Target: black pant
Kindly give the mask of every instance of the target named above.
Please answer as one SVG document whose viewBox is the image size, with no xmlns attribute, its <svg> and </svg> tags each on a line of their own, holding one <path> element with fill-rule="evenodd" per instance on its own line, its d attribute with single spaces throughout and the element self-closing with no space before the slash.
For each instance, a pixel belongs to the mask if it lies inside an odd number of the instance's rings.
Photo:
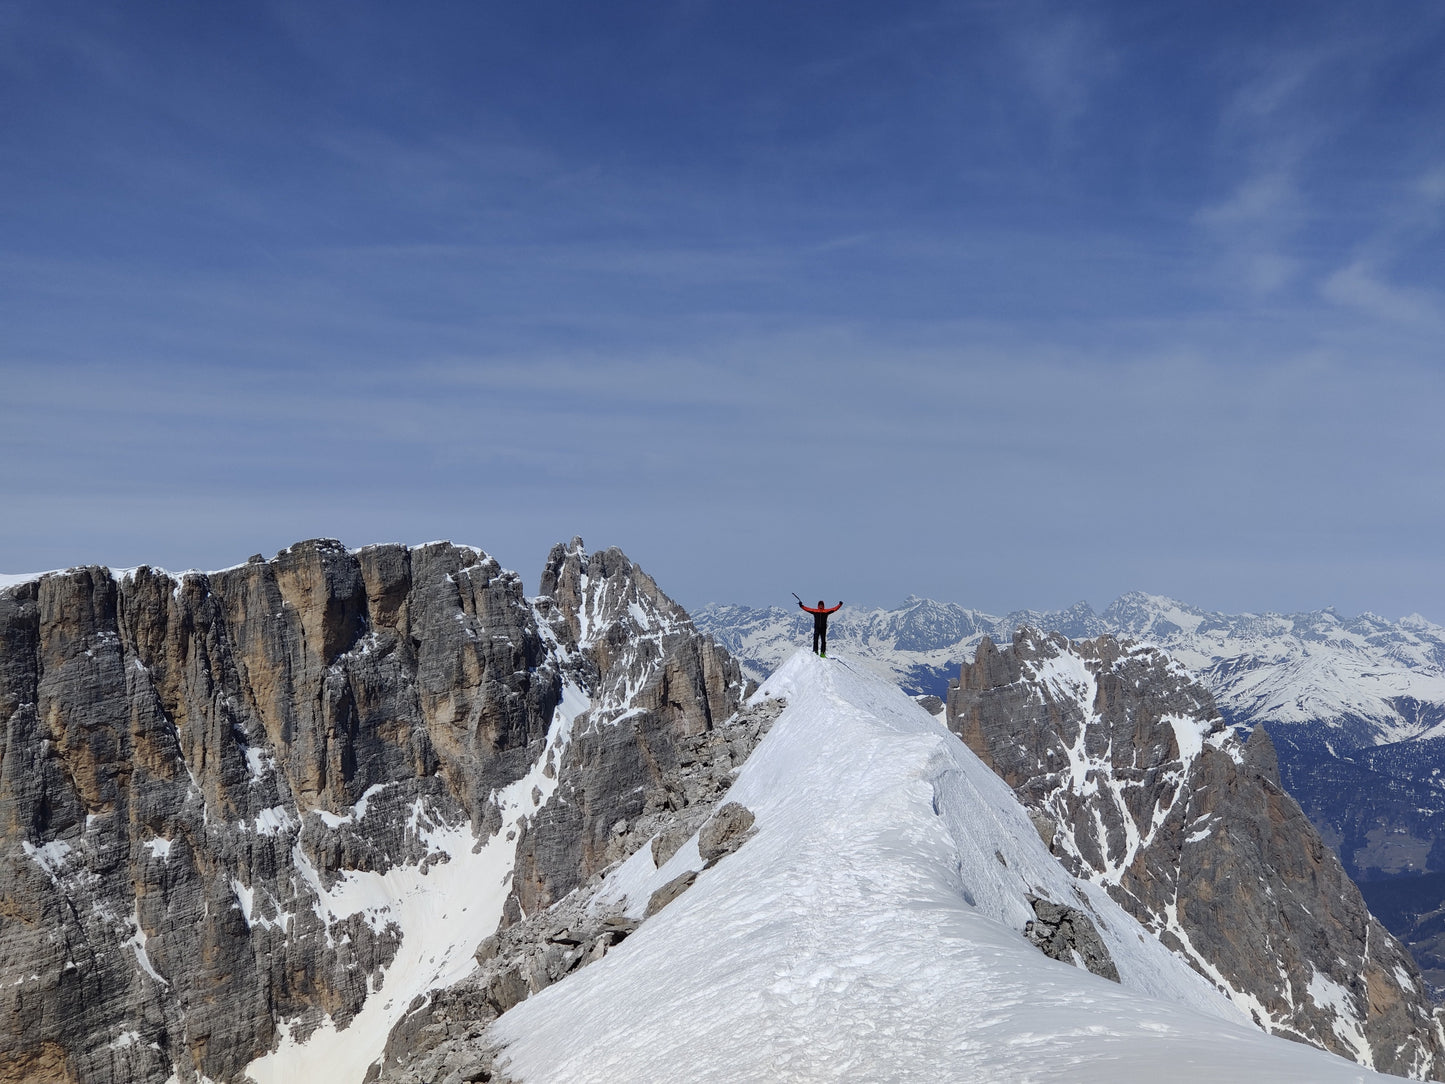
<svg viewBox="0 0 1445 1084">
<path fill-rule="evenodd" d="M 813 652 L 816 654 L 826 655 L 826 642 L 827 630 L 826 623 L 815 623 L 813 634 Z"/>
</svg>

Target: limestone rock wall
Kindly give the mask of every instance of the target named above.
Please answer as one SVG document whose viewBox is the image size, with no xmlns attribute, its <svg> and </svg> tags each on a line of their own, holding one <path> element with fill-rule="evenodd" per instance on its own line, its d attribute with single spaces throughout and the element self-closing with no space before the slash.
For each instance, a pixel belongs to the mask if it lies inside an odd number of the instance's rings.
<svg viewBox="0 0 1445 1084">
<path fill-rule="evenodd" d="M 699 798 L 676 791 L 693 739 L 718 727 L 738 709 L 748 688 L 735 660 L 709 639 L 699 635 L 684 610 L 665 596 L 650 578 L 615 548 L 588 556 L 577 538 L 570 545 L 553 547 L 541 579 L 545 610 L 560 639 L 572 638 L 592 668 L 596 692 L 590 712 L 577 719 L 556 794 L 525 827 L 518 848 L 512 892 L 504 921 L 511 923 L 552 905 L 617 857 L 614 841 L 658 794 L 677 811 Z M 739 764 L 747 752 L 737 750 Z"/>
<path fill-rule="evenodd" d="M 684 614 L 617 550 L 589 558 L 578 543 L 554 550 L 545 599 L 526 599 L 520 579 L 479 550 L 447 544 L 347 548 L 319 539 L 220 572 L 173 575 L 144 567 L 117 575 L 101 567 L 72 569 L 0 593 L 0 1082 L 237 1081 L 250 1060 L 276 1046 L 282 1021 L 294 1038 L 323 1023 L 343 1029 L 363 1005 L 397 950 L 402 928 L 359 907 L 338 909 L 335 890 L 357 876 L 448 860 L 428 850 L 428 827 L 465 824 L 480 843 L 504 825 L 497 794 L 541 763 L 565 683 L 594 704 L 575 767 L 566 752 L 548 771 L 564 774 L 585 826 L 626 801 L 599 789 L 624 785 L 639 764 L 678 735 L 702 733 L 733 710 L 743 689 L 734 664 L 693 631 Z M 577 859 L 570 843 L 510 812 L 506 837 L 528 839 L 526 882 L 554 892 L 561 870 L 587 870 L 597 848 L 584 839 Z M 624 728 L 602 726 L 626 714 Z"/>
</svg>

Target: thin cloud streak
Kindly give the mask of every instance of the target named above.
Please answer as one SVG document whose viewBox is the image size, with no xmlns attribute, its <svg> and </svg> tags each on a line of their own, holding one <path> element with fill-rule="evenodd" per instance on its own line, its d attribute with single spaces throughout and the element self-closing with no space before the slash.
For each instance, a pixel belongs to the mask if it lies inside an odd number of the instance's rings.
<svg viewBox="0 0 1445 1084">
<path fill-rule="evenodd" d="M 474 541 L 529 574 L 558 539 L 621 544 L 684 601 L 771 601 L 804 582 L 857 601 L 892 602 L 914 591 L 1004 611 L 1148 589 L 1235 609 L 1348 607 L 1445 616 L 1445 588 L 1428 561 L 1445 519 L 1440 496 L 1439 238 L 1445 111 L 1436 87 L 1442 19 L 1359 13 L 1345 4 L 1244 9 L 982 4 L 791 10 L 735 5 L 490 8 L 443 3 L 422 13 L 359 5 L 86 14 L 25 4 L 0 63 L 0 95 L 20 105 L 0 132 L 0 490 L 11 513 L 0 532 L 0 569 L 94 560 L 217 567 L 306 535 Z"/>
</svg>

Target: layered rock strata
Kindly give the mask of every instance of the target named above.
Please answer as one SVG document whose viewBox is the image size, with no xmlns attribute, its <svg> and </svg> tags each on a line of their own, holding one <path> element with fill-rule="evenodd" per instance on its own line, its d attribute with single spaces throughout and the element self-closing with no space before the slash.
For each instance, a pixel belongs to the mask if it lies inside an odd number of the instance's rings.
<svg viewBox="0 0 1445 1084">
<path fill-rule="evenodd" d="M 683 771 L 737 708 L 743 680 L 736 663 L 710 640 L 699 637 L 685 611 L 660 592 L 655 583 L 615 549 L 588 557 L 576 538 L 570 547 L 554 546 L 542 574 L 543 615 L 560 641 L 576 643 L 583 654 L 593 706 L 574 721 L 567 759 L 562 765 L 557 793 L 523 827 L 504 922 L 512 923 L 559 900 L 618 856 L 620 830 L 654 806 L 677 811 L 706 797 L 695 789 L 708 785 L 701 776 Z M 740 763 L 751 748 L 739 737 L 732 747 L 717 750 L 719 764 Z"/>
<path fill-rule="evenodd" d="M 986 638 L 948 691 L 947 723 L 1017 792 L 1055 855 L 1071 872 L 1102 884 L 1131 913 L 1268 1029 L 1397 1075 L 1438 1079 L 1445 1062 L 1441 1033 L 1413 960 L 1368 912 L 1355 885 L 1280 783 L 1274 751 L 1262 727 L 1245 740 L 1223 722 L 1205 686 L 1159 650 L 1104 637 L 1080 642 L 1022 627 L 1002 650 Z"/>
<path fill-rule="evenodd" d="M 391 1020 L 377 1003 L 417 977 L 412 943 L 436 924 L 401 905 L 429 883 L 477 886 L 440 924 L 465 957 L 498 922 L 510 889 L 481 890 L 497 871 L 513 870 L 516 845 L 528 840 L 518 907 L 605 856 L 587 841 L 566 863 L 548 862 L 530 821 L 563 779 L 579 780 L 568 739 L 575 722 L 594 778 L 611 778 L 612 724 L 631 710 L 646 749 L 655 733 L 701 734 L 734 711 L 744 690 L 738 671 L 619 550 L 588 556 L 578 541 L 555 550 L 543 599 L 525 598 L 520 578 L 477 549 L 444 544 L 347 548 L 319 539 L 213 574 L 73 568 L 0 592 L 0 1082 L 239 1082 L 255 1058 L 321 1031 L 346 1035 L 352 1020 Z M 612 809 L 584 783 L 570 783 L 575 802 Z"/>
</svg>

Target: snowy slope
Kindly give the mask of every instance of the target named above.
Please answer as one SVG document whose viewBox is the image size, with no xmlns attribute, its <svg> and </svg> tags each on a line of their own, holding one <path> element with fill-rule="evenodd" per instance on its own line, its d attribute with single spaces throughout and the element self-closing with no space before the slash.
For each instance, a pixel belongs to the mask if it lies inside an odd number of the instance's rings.
<svg viewBox="0 0 1445 1084">
<path fill-rule="evenodd" d="M 1185 1080 L 1358 1081 L 1387 1079 L 1311 1048 L 1268 1037 L 1112 903 L 1101 888 L 1073 880 L 1047 851 L 1007 786 L 905 694 L 846 659 L 820 660 L 800 651 L 757 694 L 784 697 L 789 706 L 745 765 L 728 797 L 756 811 L 758 833 L 604 959 L 515 1007 L 492 1026 L 505 1071 L 525 1082 L 808 1080 Z M 1041 955 L 1022 935 L 1030 893 L 1091 911 L 1124 981 L 1118 985 Z M 610 877 L 599 894 L 640 914 L 653 890 L 700 862 L 693 843 L 656 870 L 645 847 Z"/>
<path fill-rule="evenodd" d="M 355 914 L 377 929 L 393 926 L 401 941 L 397 955 L 374 983 L 373 992 L 355 1018 L 339 1029 L 329 1016 L 320 1027 L 299 1037 L 290 1021 L 277 1024 L 281 1039 L 276 1049 L 250 1063 L 246 1073 L 258 1084 L 286 1084 L 291 1081 L 360 1082 L 384 1048 L 389 1030 L 416 997 L 455 983 L 475 967 L 472 954 L 478 942 L 496 929 L 510 888 L 517 828 L 522 818 L 534 814 L 556 788 L 556 775 L 544 769 L 565 752 L 574 720 L 593 705 L 584 690 L 569 682 L 555 712 L 544 751 L 526 775 L 497 793 L 503 829 L 480 841 L 467 820 L 449 823 L 436 817 L 419 798 L 413 805 L 408 830 L 417 837 L 430 861 L 394 867 L 385 873 L 350 872 L 328 890 L 323 886 L 298 845 L 295 860 L 316 895 L 315 909 L 331 927 Z M 365 820 L 367 802 L 364 798 L 350 814 L 358 822 Z"/>
<path fill-rule="evenodd" d="M 1108 633 L 1161 647 L 1203 676 L 1224 713 L 1238 723 L 1323 724 L 1346 729 L 1340 748 L 1445 736 L 1445 629 L 1415 614 L 1394 623 L 1368 613 L 1347 621 L 1329 609 L 1292 615 L 1211 613 L 1165 597 L 1134 592 L 1121 597 L 1098 615 L 1084 602 L 1062 611 L 1022 611 L 1003 617 L 912 596 L 896 609 L 843 608 L 830 622 L 830 642 L 914 691 L 938 693 L 985 636 L 1005 644 L 1022 623 L 1078 639 Z M 755 679 L 772 670 L 805 638 L 811 623 L 796 609 L 712 605 L 694 614 L 695 623 L 748 665 Z"/>
</svg>

